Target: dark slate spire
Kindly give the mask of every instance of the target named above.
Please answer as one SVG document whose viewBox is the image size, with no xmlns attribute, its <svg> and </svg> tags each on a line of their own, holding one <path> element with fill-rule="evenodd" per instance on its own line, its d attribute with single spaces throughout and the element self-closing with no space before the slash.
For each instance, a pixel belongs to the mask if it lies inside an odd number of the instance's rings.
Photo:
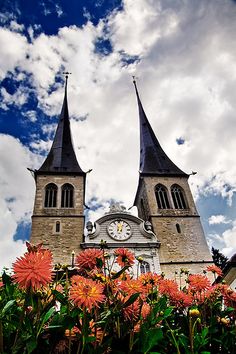
<svg viewBox="0 0 236 354">
<path fill-rule="evenodd" d="M 59 174 L 63 173 L 76 174 L 84 174 L 77 161 L 72 142 L 69 117 L 67 98 L 67 82 L 69 73 L 65 73 L 66 77 L 64 99 L 59 121 L 51 149 L 46 159 L 40 169 L 35 173 L 48 173 Z"/>
<path fill-rule="evenodd" d="M 147 118 L 142 105 L 139 95 L 135 79 L 133 81 L 135 88 L 137 99 L 139 111 L 140 129 L 140 175 L 148 175 L 171 176 L 188 176 L 175 165 L 169 158 L 163 150 L 160 145 Z"/>
</svg>

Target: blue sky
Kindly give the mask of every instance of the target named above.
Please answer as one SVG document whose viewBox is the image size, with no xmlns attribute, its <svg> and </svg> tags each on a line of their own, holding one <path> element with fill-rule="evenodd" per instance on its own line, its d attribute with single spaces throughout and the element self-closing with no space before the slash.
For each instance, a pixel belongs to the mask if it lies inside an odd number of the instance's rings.
<svg viewBox="0 0 236 354">
<path fill-rule="evenodd" d="M 105 212 L 111 200 L 121 201 L 127 208 L 132 205 L 138 182 L 139 148 L 138 114 L 131 76 L 136 75 L 142 102 L 151 124 L 162 146 L 171 159 L 185 172 L 198 171 L 189 180 L 202 221 L 209 245 L 220 249 L 229 257 L 236 252 L 236 198 L 235 130 L 236 112 L 236 22 L 236 3 L 230 0 L 188 1 L 150 0 L 24 1 L 3 1 L 0 11 L 0 41 L 1 51 L 0 66 L 1 94 L 0 107 L 0 234 L 0 253 L 1 265 L 9 263 L 24 250 L 23 240 L 29 237 L 34 194 L 34 181 L 27 168 L 39 168 L 50 147 L 63 99 L 63 70 L 71 71 L 68 89 L 69 105 L 75 150 L 80 164 L 85 171 L 92 168 L 93 172 L 88 176 L 86 202 L 91 209 L 87 216 L 93 221 Z"/>
</svg>

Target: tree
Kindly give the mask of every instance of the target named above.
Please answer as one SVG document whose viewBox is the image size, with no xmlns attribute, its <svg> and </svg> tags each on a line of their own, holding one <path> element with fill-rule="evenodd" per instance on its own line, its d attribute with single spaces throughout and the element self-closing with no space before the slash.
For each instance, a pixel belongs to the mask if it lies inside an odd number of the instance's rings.
<svg viewBox="0 0 236 354">
<path fill-rule="evenodd" d="M 214 249 L 216 248 L 212 247 L 212 253 L 213 261 L 219 268 L 223 269 L 228 261 L 228 258 L 222 254 L 219 250 L 220 249 Z"/>
</svg>

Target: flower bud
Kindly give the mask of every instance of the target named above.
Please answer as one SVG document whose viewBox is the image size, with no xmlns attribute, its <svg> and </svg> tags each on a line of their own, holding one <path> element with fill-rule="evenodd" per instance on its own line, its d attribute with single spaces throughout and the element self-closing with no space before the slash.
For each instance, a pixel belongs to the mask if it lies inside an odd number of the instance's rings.
<svg viewBox="0 0 236 354">
<path fill-rule="evenodd" d="M 199 317 L 200 315 L 200 313 L 198 309 L 190 309 L 189 311 L 189 315 L 192 317 Z"/>
</svg>

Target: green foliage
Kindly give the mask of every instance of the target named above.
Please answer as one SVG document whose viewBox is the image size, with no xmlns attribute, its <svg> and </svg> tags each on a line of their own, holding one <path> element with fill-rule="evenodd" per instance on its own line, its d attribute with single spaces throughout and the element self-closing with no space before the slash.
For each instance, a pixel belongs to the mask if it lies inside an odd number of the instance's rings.
<svg viewBox="0 0 236 354">
<path fill-rule="evenodd" d="M 68 275 L 68 270 L 56 277 L 54 281 L 46 286 L 34 291 L 30 288 L 22 290 L 12 281 L 12 277 L 4 272 L 2 276 L 3 286 L 0 286 L 0 354 L 27 354 L 53 353 L 83 354 L 104 354 L 108 353 L 121 354 L 134 354 L 138 353 L 151 354 L 190 354 L 235 353 L 236 342 L 235 313 L 236 296 L 234 292 L 226 287 L 218 285 L 211 289 L 211 296 L 208 288 L 199 292 L 192 292 L 190 304 L 185 304 L 178 300 L 179 293 L 170 290 L 163 295 L 158 282 L 163 281 L 160 276 L 156 282 L 152 279 L 149 288 L 140 281 L 133 281 L 127 271 L 129 267 L 124 267 L 114 274 L 109 273 L 110 269 L 107 264 L 104 268 L 104 275 L 100 269 L 98 276 L 93 272 L 86 271 L 79 278 L 82 283 L 84 279 L 92 279 L 94 284 L 102 284 L 104 298 L 99 304 L 95 303 L 90 309 L 85 307 L 81 301 L 80 307 L 71 300 L 70 293 L 73 282 Z M 185 285 L 183 294 L 187 295 L 189 283 Z M 85 287 L 85 295 L 89 288 L 88 283 Z"/>
</svg>

